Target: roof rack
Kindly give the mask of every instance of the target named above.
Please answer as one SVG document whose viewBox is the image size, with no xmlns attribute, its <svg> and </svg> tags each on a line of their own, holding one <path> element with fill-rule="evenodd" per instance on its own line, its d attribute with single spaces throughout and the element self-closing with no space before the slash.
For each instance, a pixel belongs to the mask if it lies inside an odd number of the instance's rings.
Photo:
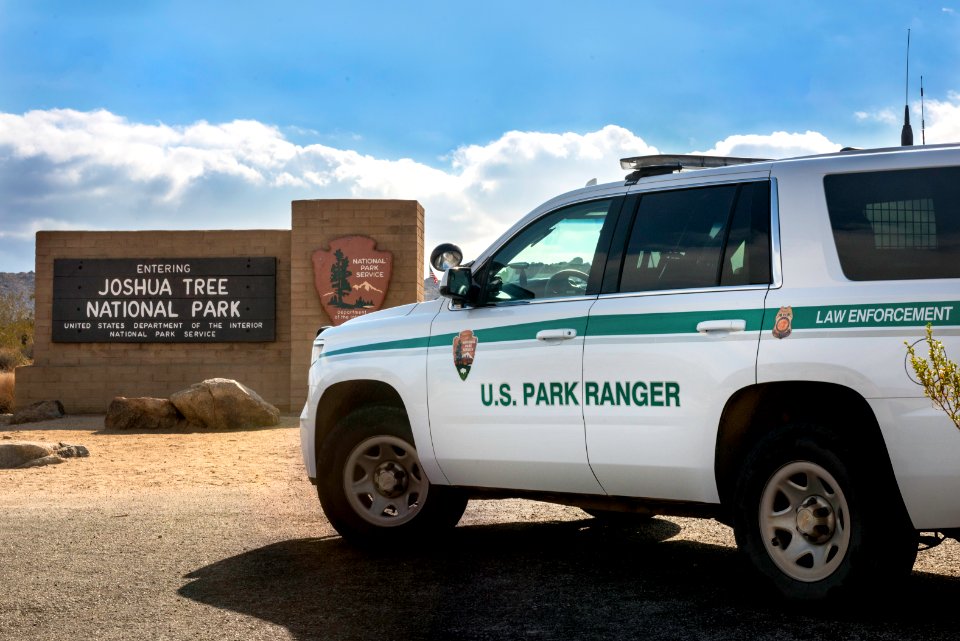
<svg viewBox="0 0 960 641">
<path fill-rule="evenodd" d="M 626 158 L 620 160 L 621 168 L 635 170 L 626 177 L 626 184 L 635 184 L 639 179 L 650 176 L 668 174 L 688 168 L 712 168 L 766 161 L 770 159 L 731 157 L 692 155 L 651 155 Z"/>
</svg>

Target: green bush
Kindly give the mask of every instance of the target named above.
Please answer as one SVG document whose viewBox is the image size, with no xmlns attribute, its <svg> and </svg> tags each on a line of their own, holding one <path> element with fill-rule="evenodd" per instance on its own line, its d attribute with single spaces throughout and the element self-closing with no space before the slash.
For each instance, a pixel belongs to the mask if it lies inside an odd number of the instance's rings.
<svg viewBox="0 0 960 641">
<path fill-rule="evenodd" d="M 958 428 L 960 428 L 960 370 L 955 362 L 951 361 L 947 356 L 942 342 L 933 338 L 932 324 L 927 324 L 925 339 L 928 345 L 928 358 L 923 358 L 916 355 L 914 347 L 919 342 L 912 344 L 906 343 L 910 362 L 919 382 L 923 386 L 925 395 L 937 406 L 943 410 Z"/>
<path fill-rule="evenodd" d="M 29 363 L 33 352 L 34 326 L 34 317 L 33 313 L 24 297 L 4 292 L 0 297 L 0 371 L 8 371 L 17 366 Z"/>
<path fill-rule="evenodd" d="M 0 372 L 11 372 L 17 367 L 25 363 L 24 355 L 19 350 L 3 347 L 5 348 L 0 348 Z"/>
</svg>

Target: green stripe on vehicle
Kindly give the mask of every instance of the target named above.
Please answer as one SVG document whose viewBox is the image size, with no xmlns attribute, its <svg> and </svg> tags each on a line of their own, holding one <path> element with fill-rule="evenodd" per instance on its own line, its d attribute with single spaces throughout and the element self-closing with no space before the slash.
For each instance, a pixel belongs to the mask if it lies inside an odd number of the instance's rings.
<svg viewBox="0 0 960 641">
<path fill-rule="evenodd" d="M 590 316 L 587 336 L 682 334 L 697 333 L 696 325 L 704 321 L 733 319 L 741 319 L 746 321 L 746 331 L 758 331 L 761 327 L 764 309 L 739 309 L 665 313 L 600 315 Z"/>
<path fill-rule="evenodd" d="M 694 311 L 665 313 L 597 315 L 557 319 L 533 323 L 525 323 L 474 330 L 480 344 L 534 340 L 540 330 L 568 328 L 575 329 L 578 334 L 591 337 L 644 335 L 695 334 L 697 323 L 713 320 L 741 319 L 746 321 L 746 332 L 772 330 L 776 317 L 776 310 L 771 308 L 764 318 L 764 309 L 747 309 Z M 960 302 L 955 301 L 793 307 L 793 330 L 868 327 L 875 328 L 921 326 L 929 322 L 935 325 L 960 325 Z M 456 333 L 447 333 L 432 336 L 377 342 L 323 352 L 322 357 L 329 357 L 368 352 L 451 346 Z"/>
<path fill-rule="evenodd" d="M 533 323 L 525 323 L 474 330 L 479 343 L 484 344 L 528 340 L 535 340 L 538 332 L 543 330 L 571 328 L 576 330 L 579 336 L 585 333 L 587 325 L 587 316 L 558 319 Z M 430 338 L 430 346 L 450 346 L 457 333 L 435 335 Z"/>
<path fill-rule="evenodd" d="M 320 356 L 323 358 L 348 354 L 376 351 L 395 350 L 422 348 L 428 347 L 429 337 L 404 339 L 374 343 L 372 343 L 323 352 Z"/>
<path fill-rule="evenodd" d="M 924 326 L 929 322 L 934 325 L 960 325 L 960 301 L 925 301 L 870 304 L 826 306 L 793 307 L 793 330 L 812 329 L 826 329 L 867 327 L 874 328 Z M 770 314 L 764 323 L 764 330 L 772 330 L 776 314 Z"/>
</svg>

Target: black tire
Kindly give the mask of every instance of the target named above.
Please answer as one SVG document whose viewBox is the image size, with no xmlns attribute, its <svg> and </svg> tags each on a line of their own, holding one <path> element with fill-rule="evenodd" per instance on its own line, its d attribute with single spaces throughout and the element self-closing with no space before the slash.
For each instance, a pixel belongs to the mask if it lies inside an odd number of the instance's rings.
<svg viewBox="0 0 960 641">
<path fill-rule="evenodd" d="M 455 526 L 464 512 L 467 501 L 465 494 L 457 489 L 431 484 L 423 471 L 413 443 L 412 433 L 406 415 L 400 409 L 389 407 L 369 407 L 356 410 L 341 419 L 324 441 L 318 459 L 318 493 L 323 511 L 334 528 L 346 539 L 360 543 L 390 542 L 405 538 L 427 537 Z"/>
<path fill-rule="evenodd" d="M 734 526 L 737 543 L 758 572 L 790 600 L 816 600 L 834 596 L 842 598 L 880 587 L 890 590 L 890 581 L 909 574 L 917 555 L 917 533 L 913 529 L 896 486 L 880 466 L 863 455 L 857 456 L 833 432 L 816 425 L 793 425 L 762 440 L 746 459 L 738 484 L 734 509 Z"/>
</svg>

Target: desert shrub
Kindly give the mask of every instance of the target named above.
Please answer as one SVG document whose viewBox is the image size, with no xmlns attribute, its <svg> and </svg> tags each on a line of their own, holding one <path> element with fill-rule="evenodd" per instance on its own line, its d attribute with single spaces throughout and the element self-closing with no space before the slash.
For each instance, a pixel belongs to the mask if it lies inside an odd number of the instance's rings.
<svg viewBox="0 0 960 641">
<path fill-rule="evenodd" d="M 16 366 L 29 363 L 33 349 L 34 327 L 34 315 L 25 298 L 16 294 L 2 293 L 0 297 L 0 371 L 9 370 Z M 8 367 L 4 364 L 11 360 L 15 360 L 12 367 Z M 11 352 L 17 355 L 15 359 L 6 352 Z"/>
<path fill-rule="evenodd" d="M 18 366 L 25 364 L 26 359 L 24 354 L 19 350 L 6 347 L 0 347 L 0 372 L 11 372 Z"/>
<path fill-rule="evenodd" d="M 917 376 L 917 382 L 923 386 L 925 395 L 938 407 L 946 413 L 958 428 L 960 428 L 960 369 L 955 362 L 948 358 L 942 342 L 933 338 L 932 324 L 927 324 L 925 339 L 916 342 L 926 341 L 928 348 L 927 359 L 917 355 L 912 344 L 906 343 L 910 363 Z"/>
<path fill-rule="evenodd" d="M 14 392 L 15 376 L 13 372 L 2 372 L 0 375 L 0 413 L 10 413 L 13 411 L 14 399 Z"/>
</svg>

